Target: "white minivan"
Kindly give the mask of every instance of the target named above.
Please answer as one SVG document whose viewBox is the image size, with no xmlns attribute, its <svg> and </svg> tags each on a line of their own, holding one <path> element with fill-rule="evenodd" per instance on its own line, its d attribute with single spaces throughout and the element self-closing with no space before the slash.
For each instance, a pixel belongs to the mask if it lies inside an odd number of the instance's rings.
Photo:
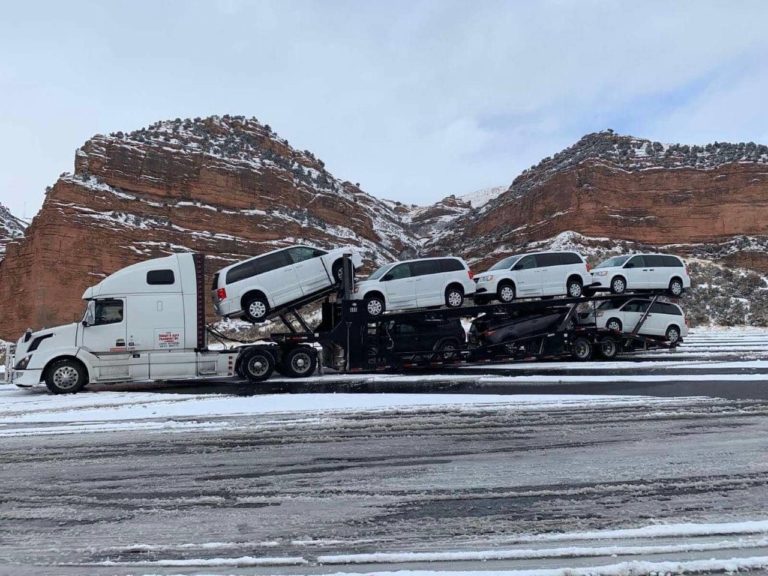
<svg viewBox="0 0 768 576">
<path fill-rule="evenodd" d="M 629 255 L 615 256 L 600 263 L 592 270 L 593 290 L 608 290 L 615 294 L 621 294 L 628 290 L 668 290 L 671 295 L 677 297 L 692 285 L 686 264 L 678 256 L 658 254 L 635 254 Z"/>
<path fill-rule="evenodd" d="M 349 252 L 354 269 L 362 266 L 362 258 L 356 249 L 349 246 L 328 251 L 313 247 L 300 245 L 276 250 L 221 269 L 214 275 L 212 291 L 214 309 L 218 315 L 228 317 L 242 317 L 253 323 L 265 321 L 271 311 L 308 297 L 341 282 L 343 255 Z"/>
<path fill-rule="evenodd" d="M 494 299 L 506 303 L 518 298 L 566 295 L 576 298 L 581 297 L 585 287 L 592 283 L 587 263 L 581 255 L 575 252 L 557 252 L 553 251 L 521 254 L 510 256 L 498 262 L 487 271 L 474 277 L 477 286 L 475 302 Z"/>
<path fill-rule="evenodd" d="M 356 284 L 352 299 L 364 301 L 365 309 L 370 316 L 378 316 L 387 310 L 400 310 L 436 306 L 461 307 L 466 296 L 474 294 L 475 286 L 470 269 L 462 259 L 454 257 L 440 257 L 397 262 L 383 266 L 370 275 L 367 279 Z"/>
<path fill-rule="evenodd" d="M 629 332 L 633 331 L 638 322 L 651 305 L 650 309 L 646 318 L 638 333 L 644 335 L 662 337 L 672 344 L 680 342 L 688 333 L 687 321 L 681 308 L 675 304 L 664 302 L 656 302 L 652 304 L 650 300 L 634 298 L 625 302 L 607 301 L 600 305 L 595 312 L 595 323 L 597 328 L 605 328 L 619 332 Z"/>
</svg>

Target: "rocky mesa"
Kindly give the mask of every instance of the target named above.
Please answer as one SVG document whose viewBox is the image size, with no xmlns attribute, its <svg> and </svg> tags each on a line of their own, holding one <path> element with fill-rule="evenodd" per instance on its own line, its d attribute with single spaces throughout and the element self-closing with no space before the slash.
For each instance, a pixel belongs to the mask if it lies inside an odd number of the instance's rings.
<svg viewBox="0 0 768 576">
<path fill-rule="evenodd" d="M 297 150 L 258 120 L 232 116 L 165 121 L 134 132 L 95 136 L 76 151 L 74 173 L 62 175 L 47 192 L 43 207 L 26 231 L 1 227 L 12 219 L 0 217 L 0 236 L 10 240 L 0 267 L 0 339 L 15 339 L 27 327 L 37 328 L 80 318 L 82 290 L 112 272 L 135 261 L 183 250 L 199 251 L 211 255 L 209 274 L 222 265 L 292 243 L 305 242 L 321 246 L 356 244 L 366 251 L 370 265 L 408 256 L 452 253 L 466 257 L 477 270 L 511 252 L 551 246 L 580 249 L 594 260 L 606 254 L 638 249 L 661 249 L 684 254 L 710 271 L 701 276 L 702 291 L 696 310 L 701 322 L 709 317 L 707 298 L 732 298 L 735 284 L 748 277 L 747 288 L 725 307 L 733 321 L 762 322 L 749 308 L 750 302 L 765 299 L 768 237 L 768 147 L 754 144 L 667 145 L 604 131 L 586 136 L 574 145 L 524 172 L 507 188 L 486 190 L 464 197 L 449 197 L 425 208 L 374 198 L 352 183 L 337 180 L 311 152 Z M 719 269 L 730 284 L 722 286 L 706 279 Z"/>
</svg>

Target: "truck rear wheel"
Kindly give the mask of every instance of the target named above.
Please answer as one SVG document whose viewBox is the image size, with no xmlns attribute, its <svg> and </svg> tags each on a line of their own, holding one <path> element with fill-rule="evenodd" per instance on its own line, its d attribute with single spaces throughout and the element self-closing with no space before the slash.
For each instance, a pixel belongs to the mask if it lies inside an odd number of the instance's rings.
<svg viewBox="0 0 768 576">
<path fill-rule="evenodd" d="M 282 368 L 286 375 L 294 378 L 307 377 L 313 375 L 317 367 L 317 355 L 314 349 L 304 346 L 299 346 L 290 350 L 283 359 Z"/>
<path fill-rule="evenodd" d="M 574 340 L 572 347 L 572 354 L 575 359 L 579 361 L 587 361 L 591 359 L 593 354 L 593 345 L 586 337 L 579 337 Z"/>
<path fill-rule="evenodd" d="M 252 383 L 261 382 L 267 380 L 272 374 L 274 370 L 274 359 L 272 353 L 266 350 L 254 348 L 245 352 L 241 365 L 243 374 Z"/>
<path fill-rule="evenodd" d="M 53 362 L 46 371 L 45 378 L 45 382 L 47 387 L 51 393 L 56 394 L 75 393 L 81 390 L 87 384 L 87 375 L 82 364 L 74 360 L 68 359 L 62 359 Z"/>
</svg>

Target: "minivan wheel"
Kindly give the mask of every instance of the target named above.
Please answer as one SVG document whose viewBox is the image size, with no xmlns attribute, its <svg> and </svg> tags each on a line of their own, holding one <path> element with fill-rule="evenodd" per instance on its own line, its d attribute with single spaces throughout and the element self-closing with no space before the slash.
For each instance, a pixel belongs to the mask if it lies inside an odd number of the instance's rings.
<svg viewBox="0 0 768 576">
<path fill-rule="evenodd" d="M 371 316 L 375 317 L 379 316 L 384 313 L 385 309 L 385 304 L 384 300 L 380 296 L 374 295 L 370 295 L 365 297 L 364 303 L 366 312 Z"/>
<path fill-rule="evenodd" d="M 587 361 L 592 358 L 593 350 L 592 344 L 586 337 L 579 337 L 574 340 L 572 347 L 572 354 L 575 359 L 579 361 Z"/>
<path fill-rule="evenodd" d="M 623 294 L 626 290 L 626 281 L 622 276 L 618 276 L 613 278 L 610 285 L 611 293 L 616 294 Z"/>
<path fill-rule="evenodd" d="M 683 285 L 681 280 L 677 278 L 673 278 L 670 282 L 668 289 L 669 293 L 673 296 L 677 297 L 683 294 Z"/>
<path fill-rule="evenodd" d="M 334 279 L 337 284 L 342 284 L 343 280 L 343 261 L 339 261 L 335 262 L 332 268 L 332 274 Z M 354 266 L 352 266 L 352 275 L 354 279 L 355 271 Z"/>
<path fill-rule="evenodd" d="M 506 303 L 513 301 L 515 298 L 515 289 L 514 285 L 508 282 L 504 282 L 499 285 L 497 292 L 498 298 L 501 302 Z"/>
<path fill-rule="evenodd" d="M 455 340 L 449 339 L 440 343 L 437 348 L 437 351 L 441 353 L 443 360 L 453 360 L 458 357 L 459 343 Z"/>
<path fill-rule="evenodd" d="M 669 343 L 674 345 L 678 343 L 680 339 L 680 330 L 676 325 L 672 325 L 667 328 L 666 334 L 666 338 Z"/>
<path fill-rule="evenodd" d="M 257 323 L 264 322 L 269 312 L 269 305 L 265 297 L 256 294 L 245 297 L 243 305 L 244 316 L 246 320 L 252 323 Z"/>
<path fill-rule="evenodd" d="M 574 278 L 569 280 L 566 287 L 568 296 L 574 298 L 578 298 L 582 296 L 583 290 L 582 282 L 579 280 Z"/>
<path fill-rule="evenodd" d="M 314 349 L 305 346 L 299 346 L 289 351 L 285 356 L 283 360 L 283 365 L 286 375 L 296 378 L 310 376 L 314 373 L 317 366 L 317 356 Z"/>
<path fill-rule="evenodd" d="M 448 307 L 452 308 L 456 308 L 461 307 L 464 301 L 464 296 L 463 291 L 460 287 L 452 286 L 446 290 L 445 298 L 445 302 Z"/>
<path fill-rule="evenodd" d="M 46 385 L 50 392 L 54 394 L 76 393 L 82 389 L 87 383 L 86 375 L 84 367 L 79 362 L 68 359 L 62 359 L 52 363 L 46 371 L 45 380 Z"/>
<path fill-rule="evenodd" d="M 606 328 L 613 331 L 620 332 L 622 331 L 622 324 L 620 320 L 616 318 L 611 318 L 606 324 Z"/>
</svg>

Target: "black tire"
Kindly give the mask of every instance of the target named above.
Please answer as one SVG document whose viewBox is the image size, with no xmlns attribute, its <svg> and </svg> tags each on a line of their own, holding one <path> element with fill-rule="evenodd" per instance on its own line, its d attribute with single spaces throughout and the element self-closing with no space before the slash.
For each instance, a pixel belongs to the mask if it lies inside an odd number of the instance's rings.
<svg viewBox="0 0 768 576">
<path fill-rule="evenodd" d="M 617 276 L 612 279 L 610 285 L 610 290 L 612 294 L 622 294 L 626 292 L 626 279 L 621 276 Z"/>
<path fill-rule="evenodd" d="M 251 323 L 260 323 L 266 320 L 270 310 L 268 302 L 266 298 L 259 294 L 252 294 L 246 296 L 243 300 L 243 306 L 244 318 Z"/>
<path fill-rule="evenodd" d="M 596 290 L 586 287 L 584 287 L 582 291 L 585 298 L 590 298 L 594 296 L 596 292 L 594 291 Z"/>
<path fill-rule="evenodd" d="M 450 286 L 446 289 L 445 296 L 445 303 L 447 307 L 452 308 L 459 308 L 463 305 L 464 301 L 464 293 L 463 289 L 459 286 Z"/>
<path fill-rule="evenodd" d="M 386 309 L 386 305 L 382 296 L 376 294 L 366 295 L 364 302 L 364 307 L 369 316 L 374 317 L 382 316 Z"/>
<path fill-rule="evenodd" d="M 589 339 L 582 337 L 578 337 L 573 341 L 572 348 L 572 356 L 578 361 L 587 361 L 591 359 L 593 355 L 593 346 Z"/>
<path fill-rule="evenodd" d="M 273 373 L 275 364 L 273 354 L 266 350 L 255 347 L 245 352 L 241 361 L 242 370 L 246 378 L 252 383 L 262 382 L 268 379 Z"/>
<path fill-rule="evenodd" d="M 668 289 L 668 291 L 672 297 L 680 297 L 683 293 L 684 290 L 682 280 L 678 278 L 673 278 L 670 282 Z"/>
<path fill-rule="evenodd" d="M 87 372 L 82 364 L 76 360 L 68 359 L 63 359 L 55 361 L 48 366 L 45 373 L 45 383 L 50 392 L 54 394 L 78 393 L 87 383 Z"/>
<path fill-rule="evenodd" d="M 460 349 L 460 344 L 457 340 L 453 339 L 446 339 L 439 343 L 436 348 L 436 352 L 440 352 L 443 360 L 454 360 L 458 358 L 458 353 Z"/>
<path fill-rule="evenodd" d="M 504 282 L 500 282 L 497 288 L 497 297 L 499 301 L 503 303 L 507 303 L 511 302 L 515 299 L 516 295 L 515 287 L 513 283 L 506 281 L 502 281 Z"/>
<path fill-rule="evenodd" d="M 681 339 L 681 335 L 680 328 L 675 325 L 670 325 L 667 329 L 666 334 L 665 332 L 666 339 L 672 346 L 678 344 Z"/>
<path fill-rule="evenodd" d="M 598 350 L 602 358 L 606 360 L 611 360 L 615 359 L 619 351 L 619 347 L 618 343 L 614 338 L 610 337 L 603 337 L 598 343 Z"/>
<path fill-rule="evenodd" d="M 307 377 L 313 375 L 317 367 L 317 355 L 315 350 L 307 346 L 299 346 L 290 350 L 284 357 L 282 363 L 282 367 L 286 375 L 295 378 Z"/>
<path fill-rule="evenodd" d="M 583 290 L 583 284 L 581 279 L 577 278 L 571 278 L 567 281 L 566 288 L 566 293 L 568 297 L 573 298 L 579 298 L 584 295 Z"/>
<path fill-rule="evenodd" d="M 622 332 L 623 326 L 621 321 L 617 318 L 610 318 L 606 323 L 606 328 L 618 332 Z"/>
<path fill-rule="evenodd" d="M 343 281 L 343 260 L 337 260 L 332 267 L 332 275 L 335 283 L 341 285 Z M 352 273 L 353 279 L 355 275 L 355 270 L 353 265 L 352 267 Z"/>
</svg>

